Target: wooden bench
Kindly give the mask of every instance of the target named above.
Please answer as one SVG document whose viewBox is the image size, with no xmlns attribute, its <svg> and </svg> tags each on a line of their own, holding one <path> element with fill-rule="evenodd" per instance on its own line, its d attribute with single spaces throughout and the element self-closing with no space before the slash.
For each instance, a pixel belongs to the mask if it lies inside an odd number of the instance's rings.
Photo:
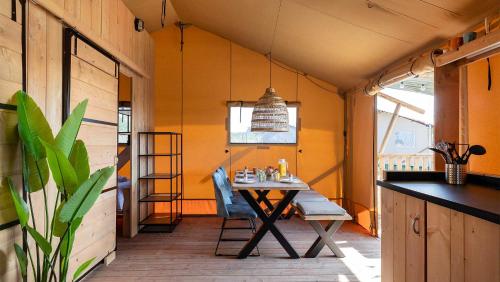
<svg viewBox="0 0 500 282">
<path fill-rule="evenodd" d="M 283 219 L 290 219 L 297 211 L 297 206 L 296 206 L 299 201 L 322 201 L 329 202 L 328 198 L 325 197 L 311 188 L 311 190 L 307 191 L 300 191 L 292 201 L 291 206 L 289 210 L 283 217 Z"/>
<path fill-rule="evenodd" d="M 352 220 L 352 217 L 344 210 L 336 204 L 328 201 L 329 202 L 296 202 L 297 210 L 300 217 L 309 223 L 318 234 L 318 237 L 306 253 L 305 258 L 313 258 L 317 256 L 326 244 L 335 255 L 335 256 L 341 258 L 345 256 L 338 246 L 335 243 L 332 238 L 333 234 L 340 228 L 344 221 L 348 220 Z M 312 210 L 311 206 L 315 206 L 316 205 L 326 206 L 331 205 L 332 213 L 328 213 L 327 208 L 323 213 L 325 214 L 319 214 Z M 320 221 L 327 221 L 328 223 L 324 228 Z M 343 210 L 344 214 L 339 214 L 338 210 Z"/>
</svg>

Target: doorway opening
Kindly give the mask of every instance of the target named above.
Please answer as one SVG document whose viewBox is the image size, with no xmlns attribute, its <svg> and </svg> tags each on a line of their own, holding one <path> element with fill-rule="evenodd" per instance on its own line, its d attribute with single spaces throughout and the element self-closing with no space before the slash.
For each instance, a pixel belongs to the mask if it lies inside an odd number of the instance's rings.
<svg viewBox="0 0 500 282">
<path fill-rule="evenodd" d="M 126 237 L 130 237 L 130 199 L 132 167 L 131 161 L 131 152 L 132 140 L 131 136 L 132 128 L 132 78 L 121 73 L 119 74 L 118 89 L 118 120 L 117 153 L 118 157 L 117 170 L 117 218 L 116 222 L 117 226 L 117 236 Z"/>
<path fill-rule="evenodd" d="M 434 170 L 434 154 L 428 148 L 434 145 L 434 71 L 419 76 L 405 79 L 382 90 L 377 96 L 377 179 L 382 180 L 384 171 L 429 171 Z M 381 210 L 380 187 L 376 186 L 377 210 Z M 379 211 L 378 216 L 378 232 L 380 237 L 381 228 Z"/>
</svg>

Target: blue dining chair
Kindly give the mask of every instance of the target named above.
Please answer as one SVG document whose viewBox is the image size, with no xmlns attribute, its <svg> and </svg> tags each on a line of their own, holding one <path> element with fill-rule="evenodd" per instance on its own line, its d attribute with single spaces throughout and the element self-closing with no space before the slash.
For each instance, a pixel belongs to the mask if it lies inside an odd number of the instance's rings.
<svg viewBox="0 0 500 282">
<path fill-rule="evenodd" d="M 223 177 L 224 181 L 223 186 L 227 193 L 231 195 L 231 201 L 238 204 L 241 203 L 245 205 L 247 202 L 239 193 L 235 193 L 232 188 L 232 186 L 229 177 L 225 168 L 221 166 L 215 171 L 219 171 Z"/>
<path fill-rule="evenodd" d="M 217 216 L 223 218 L 221 229 L 215 251 L 215 256 L 233 256 L 235 255 L 223 254 L 219 254 L 218 251 L 219 246 L 222 241 L 248 241 L 250 238 L 223 238 L 223 234 L 225 230 L 237 229 L 241 230 L 244 229 L 251 230 L 254 234 L 256 231 L 256 221 L 257 215 L 253 209 L 245 202 L 232 202 L 232 192 L 229 186 L 229 190 L 226 183 L 227 178 L 223 171 L 219 170 L 214 172 L 212 176 L 214 188 L 217 210 Z M 249 227 L 227 227 L 226 224 L 228 220 L 248 220 L 249 223 Z M 260 254 L 257 246 L 257 254 Z"/>
</svg>

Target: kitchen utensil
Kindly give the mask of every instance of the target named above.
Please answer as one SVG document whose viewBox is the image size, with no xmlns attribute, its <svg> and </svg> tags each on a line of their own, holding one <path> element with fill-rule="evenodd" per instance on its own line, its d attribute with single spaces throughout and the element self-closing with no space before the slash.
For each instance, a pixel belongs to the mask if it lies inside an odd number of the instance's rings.
<svg viewBox="0 0 500 282">
<path fill-rule="evenodd" d="M 468 153 L 467 154 L 464 160 L 462 161 L 466 164 L 471 155 L 482 155 L 486 154 L 486 150 L 483 146 L 479 145 L 472 145 L 468 150 L 466 153 Z"/>
<path fill-rule="evenodd" d="M 437 142 L 434 148 L 438 151 L 434 151 L 440 153 L 443 157 L 445 161 L 445 163 L 453 163 L 453 158 L 450 152 L 449 147 L 450 147 L 448 143 L 443 141 Z"/>
<path fill-rule="evenodd" d="M 446 163 L 448 162 L 446 153 L 442 151 L 435 148 L 428 148 L 432 151 L 441 155 L 443 159 Z"/>
</svg>

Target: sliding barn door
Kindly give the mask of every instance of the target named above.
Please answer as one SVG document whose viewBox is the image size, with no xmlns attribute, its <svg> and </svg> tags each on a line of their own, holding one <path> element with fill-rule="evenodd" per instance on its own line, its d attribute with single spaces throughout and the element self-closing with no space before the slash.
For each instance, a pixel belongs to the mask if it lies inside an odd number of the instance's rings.
<svg viewBox="0 0 500 282">
<path fill-rule="evenodd" d="M 22 238 L 21 231 L 19 227 L 16 213 L 5 182 L 3 181 L 5 177 L 11 176 L 18 188 L 21 188 L 21 157 L 18 144 L 17 131 L 17 123 L 16 108 L 13 104 L 12 96 L 18 90 L 22 89 L 22 58 L 21 35 L 22 27 L 20 22 L 21 18 L 21 11 L 19 7 L 11 7 L 11 1 L 2 0 L 0 4 L 0 281 L 17 281 L 21 279 L 20 274 L 17 270 L 17 262 L 13 247 L 14 241 L 22 246 Z M 16 19 L 12 17 L 12 10 L 17 10 L 19 15 Z"/>
<path fill-rule="evenodd" d="M 117 151 L 117 114 L 118 76 L 117 63 L 109 56 L 92 46 L 91 43 L 74 34 L 72 30 L 66 28 L 65 33 L 64 76 L 63 83 L 63 118 L 80 102 L 88 98 L 87 110 L 79 134 L 78 138 L 84 141 L 88 150 L 91 172 L 107 166 L 115 166 Z M 95 257 L 94 264 L 100 261 L 115 250 L 116 241 L 116 171 L 105 186 L 95 205 L 86 216 L 77 234 L 70 264 L 74 268 L 89 259 Z M 73 268 L 68 273 L 73 273 Z"/>
</svg>

